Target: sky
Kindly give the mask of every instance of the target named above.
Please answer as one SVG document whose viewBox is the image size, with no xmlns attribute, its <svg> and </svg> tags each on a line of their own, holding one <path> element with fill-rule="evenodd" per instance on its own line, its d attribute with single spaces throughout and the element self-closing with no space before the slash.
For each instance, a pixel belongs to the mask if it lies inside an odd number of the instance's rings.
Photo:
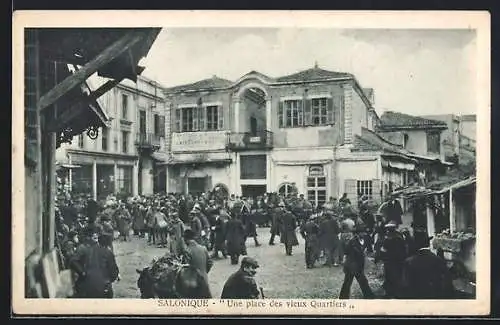
<svg viewBox="0 0 500 325">
<path fill-rule="evenodd" d="M 376 109 L 379 114 L 388 109 L 414 115 L 453 114 L 476 114 L 475 64 L 477 59 L 475 31 L 469 30 L 405 30 L 357 29 L 241 28 L 163 28 L 146 58 L 141 63 L 147 67 L 143 75 L 153 79 L 168 87 L 194 82 L 214 75 L 234 81 L 253 69 L 274 78 L 311 68 L 317 63 L 320 68 L 328 70 L 353 73 L 363 88 L 374 88 Z"/>
</svg>

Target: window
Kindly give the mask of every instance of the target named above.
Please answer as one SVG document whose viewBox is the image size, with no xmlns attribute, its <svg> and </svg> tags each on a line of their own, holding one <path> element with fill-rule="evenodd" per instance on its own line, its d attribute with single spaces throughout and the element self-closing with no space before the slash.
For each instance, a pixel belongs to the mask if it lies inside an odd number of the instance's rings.
<svg viewBox="0 0 500 325">
<path fill-rule="evenodd" d="M 206 129 L 207 131 L 211 131 L 218 130 L 218 107 L 216 106 L 210 106 L 206 107 L 206 124 L 207 122 Z"/>
<path fill-rule="evenodd" d="M 223 129 L 223 115 L 222 106 L 218 105 L 210 105 L 208 106 L 197 106 L 181 108 L 177 108 L 175 111 L 175 125 L 174 123 L 175 132 L 183 132 L 206 131 L 215 131 Z"/>
<path fill-rule="evenodd" d="M 311 103 L 312 109 L 312 124 L 315 125 L 323 125 L 327 124 L 327 99 L 325 98 L 319 98 L 315 99 L 312 99 Z"/>
<path fill-rule="evenodd" d="M 103 129 L 102 127 L 102 149 L 103 151 L 107 151 L 108 149 L 108 144 L 109 138 L 108 133 L 109 133 L 108 129 L 104 127 Z"/>
<path fill-rule="evenodd" d="M 298 193 L 297 187 L 296 187 L 294 183 L 283 183 L 278 189 L 278 194 L 281 196 L 287 197 L 294 194 Z"/>
<path fill-rule="evenodd" d="M 370 200 L 373 199 L 373 182 L 370 180 L 358 180 L 356 185 L 358 197 L 360 197 L 364 195 L 366 195 Z"/>
<path fill-rule="evenodd" d="M 145 134 L 146 132 L 146 111 L 142 110 L 140 110 L 139 113 L 139 133 L 141 134 Z"/>
<path fill-rule="evenodd" d="M 264 155 L 251 155 L 247 156 L 240 156 L 240 179 L 266 179 L 267 168 L 266 163 L 268 158 Z"/>
<path fill-rule="evenodd" d="M 78 137 L 78 146 L 79 148 L 83 148 L 84 146 L 84 140 L 83 136 L 84 138 L 83 134 L 79 134 Z"/>
<path fill-rule="evenodd" d="M 190 132 L 195 130 L 194 126 L 195 122 L 194 124 L 195 111 L 197 111 L 197 107 L 188 107 L 190 108 L 186 108 L 182 109 L 182 132 Z"/>
<path fill-rule="evenodd" d="M 280 102 L 278 113 L 279 127 L 282 128 L 286 127 L 309 126 L 314 126 L 331 125 L 335 123 L 335 112 L 339 112 L 342 106 L 343 98 L 341 95 L 336 95 L 332 97 L 308 98 L 293 100 L 284 100 Z"/>
<path fill-rule="evenodd" d="M 128 95 L 124 94 L 122 94 L 122 119 L 127 119 L 128 113 Z"/>
<path fill-rule="evenodd" d="M 285 126 L 288 127 L 295 127 L 303 125 L 303 119 L 302 102 L 298 100 L 288 100 L 284 102 L 284 106 L 286 114 Z"/>
<path fill-rule="evenodd" d="M 127 153 L 128 151 L 128 142 L 129 132 L 125 131 L 122 131 L 122 151 L 123 153 Z"/>
<path fill-rule="evenodd" d="M 307 187 L 307 199 L 317 207 L 322 206 L 326 201 L 326 177 L 323 166 L 319 165 L 314 165 L 309 167 L 309 171 L 306 183 Z"/>
<path fill-rule="evenodd" d="M 133 171 L 131 166 L 118 166 L 117 171 L 116 180 L 118 188 L 119 193 L 128 194 L 132 194 L 132 177 Z"/>
<path fill-rule="evenodd" d="M 440 153 L 440 133 L 438 132 L 427 132 L 427 151 L 433 153 Z"/>
<path fill-rule="evenodd" d="M 154 133 L 155 135 L 159 135 L 160 131 L 159 115 L 158 114 L 154 114 Z"/>
</svg>

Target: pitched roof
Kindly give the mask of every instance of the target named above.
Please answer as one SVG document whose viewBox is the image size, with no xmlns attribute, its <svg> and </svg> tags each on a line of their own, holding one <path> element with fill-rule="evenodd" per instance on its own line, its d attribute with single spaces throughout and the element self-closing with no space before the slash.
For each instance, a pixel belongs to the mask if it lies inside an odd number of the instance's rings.
<svg viewBox="0 0 500 325">
<path fill-rule="evenodd" d="M 275 79 L 279 82 L 288 82 L 307 81 L 322 80 L 336 78 L 353 78 L 353 74 L 342 72 L 335 72 L 326 70 L 316 67 L 310 69 L 304 70 L 293 74 L 279 77 Z"/>
<path fill-rule="evenodd" d="M 211 78 L 205 79 L 192 83 L 173 87 L 164 89 L 165 91 L 170 93 L 174 92 L 191 91 L 195 91 L 208 90 L 228 87 L 234 83 L 229 80 L 217 77 L 215 75 Z"/>
<path fill-rule="evenodd" d="M 424 118 L 401 113 L 392 111 L 386 111 L 380 118 L 381 123 L 380 127 L 383 131 L 383 129 L 394 129 L 417 128 L 447 128 L 446 122 Z"/>
<path fill-rule="evenodd" d="M 388 153 L 400 155 L 405 158 L 412 159 L 405 155 L 410 154 L 410 152 L 397 145 L 390 142 L 384 139 L 376 133 L 365 128 L 362 128 L 361 135 L 355 135 L 354 144 L 352 151 L 382 151 Z"/>
</svg>

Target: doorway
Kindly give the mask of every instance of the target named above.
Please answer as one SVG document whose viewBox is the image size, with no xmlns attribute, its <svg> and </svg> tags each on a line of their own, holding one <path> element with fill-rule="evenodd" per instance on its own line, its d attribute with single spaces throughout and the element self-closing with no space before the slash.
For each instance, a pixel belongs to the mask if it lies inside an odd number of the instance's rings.
<svg viewBox="0 0 500 325">
<path fill-rule="evenodd" d="M 188 192 L 194 196 L 198 196 L 205 192 L 206 178 L 204 177 L 189 177 L 188 180 Z"/>
<path fill-rule="evenodd" d="M 267 186 L 265 185 L 241 185 L 242 192 L 242 196 L 245 197 L 249 197 L 256 198 L 257 196 L 261 196 L 267 192 Z"/>
</svg>

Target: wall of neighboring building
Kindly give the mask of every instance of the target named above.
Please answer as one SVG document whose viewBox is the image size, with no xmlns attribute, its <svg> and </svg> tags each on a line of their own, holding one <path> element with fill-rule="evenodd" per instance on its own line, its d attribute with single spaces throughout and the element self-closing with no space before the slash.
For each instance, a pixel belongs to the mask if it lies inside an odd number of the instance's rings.
<svg viewBox="0 0 500 325">
<path fill-rule="evenodd" d="M 361 135 L 361 128 L 368 128 L 368 114 L 369 106 L 365 103 L 361 97 L 361 93 L 358 87 L 353 87 L 352 98 L 351 97 L 352 104 L 351 102 L 352 112 L 352 130 L 353 134 Z"/>
<path fill-rule="evenodd" d="M 465 136 L 472 139 L 476 140 L 476 116 L 474 115 L 465 115 L 461 117 L 460 126 L 460 133 Z"/>
</svg>

